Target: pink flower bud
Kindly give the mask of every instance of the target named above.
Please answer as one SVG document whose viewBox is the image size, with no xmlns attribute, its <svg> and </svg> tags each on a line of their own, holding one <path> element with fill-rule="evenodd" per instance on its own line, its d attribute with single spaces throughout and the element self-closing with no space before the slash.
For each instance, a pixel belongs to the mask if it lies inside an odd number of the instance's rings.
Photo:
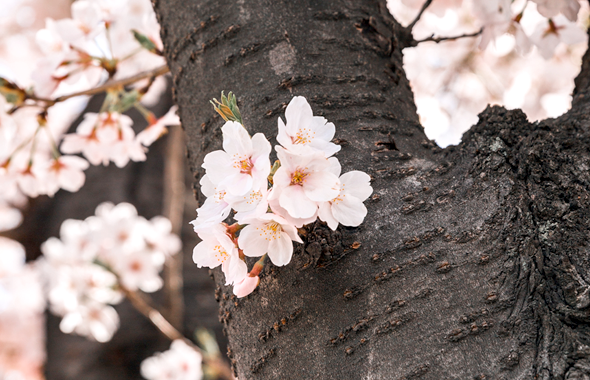
<svg viewBox="0 0 590 380">
<path fill-rule="evenodd" d="M 251 277 L 247 275 L 243 280 L 238 283 L 234 284 L 233 290 L 235 295 L 239 298 L 245 297 L 246 296 L 253 292 L 255 288 L 259 285 L 260 280 L 258 276 Z"/>
</svg>

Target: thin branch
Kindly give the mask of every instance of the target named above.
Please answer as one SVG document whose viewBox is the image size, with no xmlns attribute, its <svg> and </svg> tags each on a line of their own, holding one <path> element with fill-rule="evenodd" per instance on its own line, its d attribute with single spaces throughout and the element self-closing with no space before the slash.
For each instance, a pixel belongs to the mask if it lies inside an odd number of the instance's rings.
<svg viewBox="0 0 590 380">
<path fill-rule="evenodd" d="M 180 126 L 169 127 L 168 142 L 163 179 L 164 183 L 164 215 L 171 221 L 173 234 L 180 235 L 183 223 L 185 190 L 184 173 L 185 175 L 184 132 Z M 168 317 L 172 324 L 178 328 L 182 326 L 184 309 L 182 267 L 183 269 L 183 255 L 181 251 L 177 254 L 169 257 L 165 265 L 164 288 L 167 295 L 168 305 Z"/>
<path fill-rule="evenodd" d="M 412 46 L 415 46 L 423 42 L 433 42 L 438 43 L 444 41 L 450 41 L 465 38 L 475 37 L 481 35 L 483 31 L 483 27 L 479 31 L 472 33 L 468 34 L 464 34 L 456 36 L 446 37 L 434 37 L 434 34 L 429 37 L 426 38 L 421 40 L 416 40 L 414 41 Z"/>
<path fill-rule="evenodd" d="M 173 326 L 169 323 L 159 311 L 152 307 L 142 294 L 130 290 L 119 284 L 122 291 L 136 309 L 150 320 L 154 326 L 160 330 L 165 336 L 172 340 L 182 339 L 188 345 L 201 354 L 205 363 L 221 378 L 227 380 L 233 380 L 234 378 L 231 370 L 227 364 L 217 356 L 210 356 L 205 353 L 189 339 L 185 337 Z"/>
<path fill-rule="evenodd" d="M 145 316 L 165 335 L 172 340 L 180 339 L 193 346 L 195 345 L 186 338 L 173 326 L 166 320 L 160 312 L 150 305 L 142 294 L 132 291 L 120 285 L 122 291 L 136 309 Z M 196 350 L 201 353 L 200 349 L 196 346 Z"/>
<path fill-rule="evenodd" d="M 44 102 L 50 105 L 78 96 L 99 94 L 115 87 L 125 86 L 146 78 L 156 77 L 170 71 L 167 65 L 163 65 L 154 69 L 139 73 L 130 77 L 117 80 L 111 80 L 97 87 L 82 91 L 58 97 L 54 99 L 49 99 L 38 97 L 34 95 L 27 95 L 27 99 Z"/>
<path fill-rule="evenodd" d="M 406 29 L 411 31 L 417 22 L 418 22 L 425 11 L 431 4 L 433 0 L 426 0 L 419 12 L 415 18 L 406 28 Z"/>
</svg>

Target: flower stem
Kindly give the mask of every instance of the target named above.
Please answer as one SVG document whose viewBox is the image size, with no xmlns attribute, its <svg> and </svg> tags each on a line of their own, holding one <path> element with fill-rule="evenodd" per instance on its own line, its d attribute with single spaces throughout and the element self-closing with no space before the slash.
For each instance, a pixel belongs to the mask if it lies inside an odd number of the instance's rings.
<svg viewBox="0 0 590 380">
<path fill-rule="evenodd" d="M 108 81 L 102 85 L 86 90 L 58 97 L 54 99 L 49 99 L 35 96 L 31 94 L 27 94 L 27 99 L 45 102 L 50 106 L 74 97 L 86 95 L 93 95 L 101 93 L 113 88 L 117 88 L 131 84 L 146 78 L 155 77 L 165 74 L 169 72 L 168 66 L 164 65 L 154 69 L 139 73 L 130 77 L 117 80 L 112 80 Z"/>
<path fill-rule="evenodd" d="M 251 277 L 254 277 L 259 275 L 264 267 L 267 256 L 267 254 L 264 254 L 254 265 L 252 269 L 248 275 Z"/>
<path fill-rule="evenodd" d="M 236 236 L 234 235 L 246 226 L 247 225 L 243 225 L 236 223 L 226 227 L 227 231 L 227 232 L 232 238 Z"/>
<path fill-rule="evenodd" d="M 140 102 L 135 102 L 133 106 L 135 108 L 139 111 L 146 120 L 150 126 L 151 125 L 154 124 L 157 120 L 154 114 L 143 106 Z"/>
</svg>

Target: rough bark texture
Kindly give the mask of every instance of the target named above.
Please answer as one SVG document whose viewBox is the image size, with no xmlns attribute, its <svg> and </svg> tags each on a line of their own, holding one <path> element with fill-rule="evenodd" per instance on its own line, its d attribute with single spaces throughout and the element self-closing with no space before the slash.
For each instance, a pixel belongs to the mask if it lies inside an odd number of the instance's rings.
<svg viewBox="0 0 590 380">
<path fill-rule="evenodd" d="M 590 176 L 587 71 L 580 74 L 573 110 L 560 118 L 532 124 L 521 111 L 492 107 L 485 110 L 459 146 L 441 150 L 427 140 L 419 123 L 411 91 L 402 66 L 401 42 L 408 35 L 389 14 L 383 1 L 370 0 L 290 1 L 156 0 L 154 5 L 160 20 L 166 53 L 174 77 L 175 93 L 188 139 L 189 157 L 196 180 L 203 174 L 200 165 L 205 154 L 221 147 L 220 120 L 207 102 L 222 90 L 237 92 L 247 130 L 275 137 L 277 120 L 293 95 L 307 96 L 315 112 L 336 124 L 343 172 L 355 169 L 367 171 L 373 177 L 374 196 L 366 202 L 369 214 L 359 228 L 341 228 L 332 233 L 322 222 L 310 225 L 289 266 L 265 268 L 259 288 L 245 299 L 235 299 L 216 271 L 220 316 L 230 341 L 230 358 L 240 379 L 590 379 L 590 286 L 588 231 Z"/>
</svg>

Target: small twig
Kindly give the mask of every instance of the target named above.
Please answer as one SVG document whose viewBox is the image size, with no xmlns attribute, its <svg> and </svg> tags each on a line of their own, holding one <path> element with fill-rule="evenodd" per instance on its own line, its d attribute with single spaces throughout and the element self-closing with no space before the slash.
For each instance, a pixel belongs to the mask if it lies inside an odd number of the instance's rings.
<svg viewBox="0 0 590 380">
<path fill-rule="evenodd" d="M 417 22 L 418 22 L 425 11 L 431 4 L 433 0 L 426 0 L 419 12 L 415 18 L 406 28 L 406 29 L 411 31 Z"/>
<path fill-rule="evenodd" d="M 139 312 L 145 316 L 167 337 L 172 340 L 180 339 L 185 341 L 186 343 L 194 346 L 195 345 L 186 338 L 173 326 L 167 321 L 159 311 L 152 307 L 142 294 L 130 290 L 120 285 L 121 290 Z M 200 349 L 196 346 L 196 350 L 201 353 Z"/>
<path fill-rule="evenodd" d="M 412 46 L 416 46 L 420 43 L 425 42 L 433 42 L 438 43 L 444 41 L 448 41 L 455 40 L 463 38 L 475 37 L 481 35 L 483 31 L 483 27 L 479 31 L 472 33 L 468 34 L 464 34 L 456 36 L 446 37 L 434 37 L 434 34 L 429 37 L 426 38 L 421 40 L 416 40 L 414 41 Z"/>
<path fill-rule="evenodd" d="M 115 87 L 125 86 L 146 78 L 155 77 L 169 72 L 169 69 L 167 65 L 163 65 L 154 69 L 139 73 L 130 77 L 117 80 L 111 80 L 97 87 L 82 91 L 58 97 L 54 99 L 41 98 L 31 94 L 27 94 L 27 99 L 44 102 L 50 105 L 78 96 L 99 94 Z"/>
<path fill-rule="evenodd" d="M 119 284 L 121 290 L 130 301 L 133 306 L 142 314 L 148 318 L 152 323 L 158 329 L 171 340 L 175 340 L 179 339 L 184 341 L 188 345 L 201 354 L 204 362 L 218 374 L 220 378 L 228 380 L 233 380 L 234 378 L 231 370 L 227 364 L 217 356 L 210 356 L 205 353 L 189 339 L 185 337 L 165 319 L 163 315 L 159 311 L 152 307 L 142 294 L 130 290 Z"/>
<path fill-rule="evenodd" d="M 173 234 L 180 235 L 182 228 L 183 222 L 185 187 L 184 176 L 185 171 L 184 138 L 184 132 L 180 126 L 169 127 L 169 132 L 163 180 L 164 182 L 164 215 L 171 221 Z M 167 295 L 168 303 L 168 316 L 173 325 L 180 327 L 183 323 L 184 304 L 183 293 L 183 278 L 182 274 L 183 262 L 183 255 L 181 251 L 177 254 L 169 257 L 165 265 L 164 288 Z"/>
</svg>

